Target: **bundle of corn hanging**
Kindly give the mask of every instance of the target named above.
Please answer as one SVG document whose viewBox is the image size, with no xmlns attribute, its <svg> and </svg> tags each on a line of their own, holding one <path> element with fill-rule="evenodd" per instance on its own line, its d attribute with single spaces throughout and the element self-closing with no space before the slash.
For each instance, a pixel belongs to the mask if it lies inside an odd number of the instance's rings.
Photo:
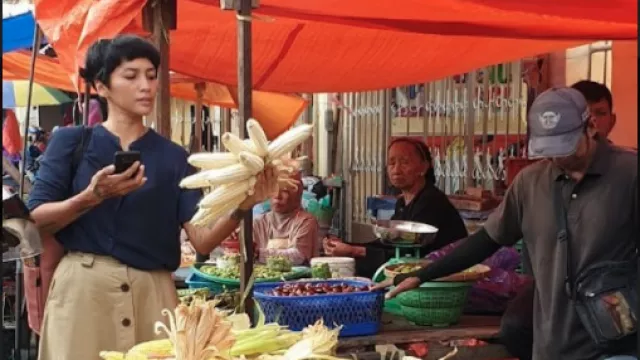
<svg viewBox="0 0 640 360">
<path fill-rule="evenodd" d="M 299 145 L 312 135 L 313 125 L 306 124 L 297 126 L 289 130 L 271 142 L 269 142 L 260 124 L 255 119 L 249 119 L 246 124 L 249 140 L 243 140 L 231 133 L 224 133 L 221 140 L 229 152 L 211 153 L 199 153 L 189 156 L 188 163 L 202 170 L 198 173 L 185 178 L 180 182 L 180 187 L 192 189 L 199 188 L 210 189 L 209 193 L 199 202 L 199 210 L 194 216 L 191 222 L 199 226 L 206 226 L 234 209 L 253 193 L 256 182 L 256 176 L 268 168 L 272 168 L 275 172 L 277 177 L 277 183 L 269 185 L 275 187 L 271 190 L 275 192 L 280 188 L 296 188 L 298 183 L 290 177 L 299 167 L 299 162 L 291 159 L 290 154 Z"/>
</svg>

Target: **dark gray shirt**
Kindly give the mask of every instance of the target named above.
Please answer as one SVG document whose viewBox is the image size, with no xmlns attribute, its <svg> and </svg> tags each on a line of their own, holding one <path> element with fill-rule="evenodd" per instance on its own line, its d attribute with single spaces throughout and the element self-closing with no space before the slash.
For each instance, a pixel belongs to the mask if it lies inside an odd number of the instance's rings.
<svg viewBox="0 0 640 360">
<path fill-rule="evenodd" d="M 536 280 L 533 315 L 534 319 L 534 335 L 533 360 L 582 360 L 599 359 L 605 356 L 596 347 L 581 323 L 566 294 L 564 280 L 566 272 L 566 244 L 555 241 L 558 231 L 553 198 L 555 182 L 561 182 L 567 214 L 567 224 L 571 239 L 574 275 L 597 262 L 612 260 L 627 260 L 634 256 L 640 234 L 638 230 L 637 174 L 637 153 L 622 149 L 603 142 L 598 142 L 594 158 L 583 180 L 577 183 L 563 174 L 561 170 L 548 161 L 540 161 L 522 170 L 506 194 L 503 202 L 485 223 L 485 228 L 492 239 L 503 245 L 512 245 L 522 238 L 529 253 L 533 274 Z"/>
</svg>

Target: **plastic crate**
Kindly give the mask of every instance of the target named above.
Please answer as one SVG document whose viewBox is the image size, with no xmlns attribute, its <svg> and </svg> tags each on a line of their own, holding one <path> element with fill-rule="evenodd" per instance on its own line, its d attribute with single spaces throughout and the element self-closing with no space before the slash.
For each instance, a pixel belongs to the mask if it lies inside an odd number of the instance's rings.
<svg viewBox="0 0 640 360">
<path fill-rule="evenodd" d="M 380 291 L 294 297 L 273 296 L 266 294 L 283 283 L 266 283 L 264 284 L 256 284 L 254 288 L 254 298 L 259 304 L 265 314 L 267 322 L 277 322 L 282 325 L 287 325 L 291 330 L 299 331 L 323 318 L 325 325 L 331 328 L 342 325 L 340 337 L 375 335 L 379 330 L 384 302 L 384 292 Z M 302 282 L 306 284 L 326 284 L 331 285 L 344 284 L 361 287 L 371 285 L 371 283 L 360 281 L 340 280 Z"/>
<path fill-rule="evenodd" d="M 224 292 L 226 290 L 230 290 L 225 287 L 225 285 L 210 281 L 199 276 L 195 273 L 191 272 L 185 281 L 189 289 L 208 288 L 212 293 L 217 294 Z"/>
</svg>

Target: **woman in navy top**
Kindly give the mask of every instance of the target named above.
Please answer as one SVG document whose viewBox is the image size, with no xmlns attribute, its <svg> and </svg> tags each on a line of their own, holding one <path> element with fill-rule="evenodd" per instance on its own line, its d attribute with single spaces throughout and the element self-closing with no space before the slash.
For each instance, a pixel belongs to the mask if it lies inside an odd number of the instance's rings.
<svg viewBox="0 0 640 360">
<path fill-rule="evenodd" d="M 111 40 L 99 40 L 89 49 L 82 75 L 108 103 L 108 117 L 104 123 L 93 128 L 89 134 L 83 127 L 62 128 L 55 132 L 44 155 L 38 176 L 28 202 L 33 217 L 43 234 L 53 235 L 66 251 L 52 279 L 41 332 L 39 359 L 97 359 L 101 350 L 128 351 L 134 344 L 155 339 L 154 322 L 162 319 L 161 310 L 165 308 L 174 309 L 177 301 L 171 273 L 178 268 L 180 261 L 180 229 L 184 228 L 198 253 L 210 253 L 238 224 L 241 213 L 221 220 L 212 229 L 195 227 L 189 224 L 202 194 L 199 190 L 183 190 L 178 187 L 179 181 L 193 171 L 187 162 L 187 151 L 143 125 L 143 118 L 152 111 L 158 84 L 157 77 L 160 55 L 155 47 L 139 37 L 124 35 Z M 122 174 L 114 174 L 114 152 L 123 150 L 133 150 L 141 152 L 141 159 Z M 245 210 L 269 197 L 265 189 L 273 182 L 273 173 L 260 176 L 256 194 L 240 206 Z M 84 141 L 88 141 L 77 167 L 72 166 L 75 151 Z"/>
</svg>

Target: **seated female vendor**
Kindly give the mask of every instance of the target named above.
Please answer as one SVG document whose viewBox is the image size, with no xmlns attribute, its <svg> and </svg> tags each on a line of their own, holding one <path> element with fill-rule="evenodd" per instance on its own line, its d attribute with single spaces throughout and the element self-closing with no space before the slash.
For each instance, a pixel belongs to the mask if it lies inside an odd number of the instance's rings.
<svg viewBox="0 0 640 360">
<path fill-rule="evenodd" d="M 424 223 L 437 227 L 439 231 L 434 241 L 421 249 L 421 255 L 425 256 L 430 252 L 463 238 L 467 236 L 467 230 L 458 212 L 449 201 L 446 195 L 435 186 L 435 178 L 430 151 L 423 141 L 403 137 L 394 139 L 388 147 L 387 170 L 391 184 L 401 192 L 398 199 L 392 219 Z M 335 238 L 329 238 L 324 243 L 325 254 L 329 256 L 347 256 L 356 258 L 356 272 L 358 276 L 372 277 L 380 266 L 395 256 L 395 248 L 382 244 L 379 240 L 362 246 L 348 245 Z"/>
<path fill-rule="evenodd" d="M 303 190 L 300 172 L 293 177 L 298 183 L 298 190 L 281 190 L 271 198 L 271 211 L 255 218 L 253 230 L 254 241 L 257 246 L 259 261 L 263 263 L 271 256 L 279 255 L 287 257 L 293 265 L 305 265 L 309 264 L 310 259 L 319 255 L 318 224 L 315 217 L 301 208 L 301 202 Z"/>
</svg>

